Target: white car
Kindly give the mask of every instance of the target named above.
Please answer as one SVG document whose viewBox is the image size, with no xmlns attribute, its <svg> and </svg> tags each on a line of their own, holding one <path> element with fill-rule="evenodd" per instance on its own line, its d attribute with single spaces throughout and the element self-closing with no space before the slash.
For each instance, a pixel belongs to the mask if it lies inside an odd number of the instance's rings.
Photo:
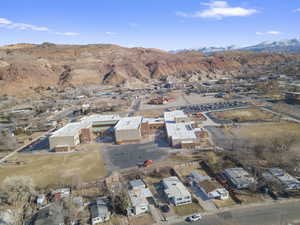
<svg viewBox="0 0 300 225">
<path fill-rule="evenodd" d="M 202 216 L 199 214 L 194 214 L 194 215 L 187 217 L 187 221 L 192 222 L 198 221 L 202 219 Z"/>
</svg>

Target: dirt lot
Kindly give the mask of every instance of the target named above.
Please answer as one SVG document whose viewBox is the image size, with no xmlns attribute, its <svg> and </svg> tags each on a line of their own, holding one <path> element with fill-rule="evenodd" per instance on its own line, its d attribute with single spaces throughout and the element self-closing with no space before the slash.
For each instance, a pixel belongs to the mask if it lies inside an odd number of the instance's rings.
<svg viewBox="0 0 300 225">
<path fill-rule="evenodd" d="M 213 96 L 204 96 L 201 94 L 193 94 L 187 95 L 179 91 L 180 92 L 176 91 L 178 92 L 174 92 L 170 95 L 176 99 L 175 101 L 171 101 L 166 104 L 162 105 L 151 105 L 147 104 L 148 100 L 143 101 L 141 105 L 141 110 L 161 109 L 172 107 L 176 107 L 186 105 L 204 104 L 211 103 L 220 102 L 224 101 L 224 100 L 220 98 L 216 98 Z"/>
<path fill-rule="evenodd" d="M 135 112 L 135 114 L 133 115 L 137 116 L 141 116 L 145 117 L 152 118 L 162 117 L 164 112 L 164 109 L 155 109 L 151 110 L 146 110 Z"/>
<path fill-rule="evenodd" d="M 274 138 L 279 137 L 283 135 L 295 135 L 299 141 L 295 144 L 295 148 L 299 150 L 300 136 L 300 124 L 295 122 L 280 121 L 282 122 L 264 122 L 258 123 L 246 124 L 236 127 L 224 128 L 210 127 L 208 128 L 212 135 L 213 142 L 218 146 L 230 149 L 233 144 L 238 147 L 242 147 L 245 140 L 252 140 Z"/>
<path fill-rule="evenodd" d="M 83 182 L 96 179 L 106 175 L 106 171 L 104 167 L 104 164 L 101 153 L 99 150 L 99 145 L 95 144 L 86 145 L 87 151 L 68 153 L 57 153 L 35 154 L 34 153 L 18 154 L 11 158 L 10 161 L 24 161 L 24 164 L 20 165 L 1 166 L 0 181 L 1 183 L 7 176 L 31 176 L 37 185 L 43 187 L 48 185 L 63 184 L 71 184 L 79 181 Z"/>
<path fill-rule="evenodd" d="M 194 154 L 182 154 L 180 153 L 170 154 L 169 159 L 170 160 L 174 162 L 174 161 L 179 162 L 187 161 L 200 160 L 198 161 L 205 160 L 214 160 L 216 156 L 214 152 L 207 151 L 209 152 L 201 152 Z"/>
<path fill-rule="evenodd" d="M 129 217 L 129 223 L 132 225 L 150 225 L 155 224 L 155 222 L 153 218 L 150 214 L 144 214 L 139 216 L 133 217 Z"/>
<path fill-rule="evenodd" d="M 254 108 L 251 108 L 247 109 L 243 109 L 229 110 L 220 112 L 216 112 L 212 114 L 218 119 L 221 120 L 231 120 L 239 122 L 261 121 L 264 121 L 273 119 L 275 115 L 273 113 L 258 109 Z"/>
<path fill-rule="evenodd" d="M 300 142 L 300 124 L 295 122 L 291 122 L 281 121 L 283 122 L 262 123 L 251 124 L 246 126 L 242 126 L 239 128 L 233 128 L 230 130 L 232 133 L 241 137 L 255 138 L 268 137 L 274 137 L 286 134 L 296 135 Z"/>
</svg>

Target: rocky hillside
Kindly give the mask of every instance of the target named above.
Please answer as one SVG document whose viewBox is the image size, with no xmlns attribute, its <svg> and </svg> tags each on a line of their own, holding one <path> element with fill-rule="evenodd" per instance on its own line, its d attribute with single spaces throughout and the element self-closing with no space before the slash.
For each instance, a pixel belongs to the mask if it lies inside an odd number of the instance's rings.
<svg viewBox="0 0 300 225">
<path fill-rule="evenodd" d="M 295 61 L 297 66 L 300 59 L 300 55 L 277 54 L 233 51 L 233 52 L 217 53 L 211 56 L 206 56 L 201 53 L 196 51 L 184 52 L 174 54 L 156 49 L 134 48 L 128 48 L 112 45 L 56 45 L 49 43 L 45 43 L 41 45 L 29 45 L 23 44 L 5 47 L 0 48 L 0 94 L 14 94 L 18 95 L 23 94 L 28 89 L 38 87 L 79 85 L 86 84 L 98 84 L 117 85 L 129 87 L 142 87 L 151 82 L 156 81 L 169 76 L 179 78 L 183 76 L 185 80 L 194 81 L 198 81 L 225 76 L 236 76 L 246 74 L 254 74 L 263 72 L 264 67 L 273 68 L 277 70 L 287 62 Z M 294 73 L 299 73 L 298 69 L 294 69 Z M 259 71 L 255 70 L 259 67 Z"/>
</svg>

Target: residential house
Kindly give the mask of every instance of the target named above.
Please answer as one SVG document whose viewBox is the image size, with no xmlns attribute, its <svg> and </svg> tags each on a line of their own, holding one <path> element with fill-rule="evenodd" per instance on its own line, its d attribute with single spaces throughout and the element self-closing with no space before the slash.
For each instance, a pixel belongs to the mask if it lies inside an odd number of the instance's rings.
<svg viewBox="0 0 300 225">
<path fill-rule="evenodd" d="M 61 204 L 58 203 L 54 203 L 38 211 L 33 221 L 33 225 L 65 225 L 64 221 L 64 217 L 63 208 Z"/>
<path fill-rule="evenodd" d="M 144 182 L 140 179 L 137 179 L 129 181 L 130 190 L 131 189 L 135 189 L 146 188 L 146 186 Z"/>
<path fill-rule="evenodd" d="M 192 184 L 196 191 L 198 190 L 202 192 L 200 193 L 203 193 L 206 199 L 217 199 L 224 200 L 229 198 L 229 192 L 219 183 L 215 180 L 211 179 L 211 177 L 207 176 L 200 175 L 200 174 L 194 171 L 193 171 L 190 176 L 190 181 L 191 179 Z"/>
<path fill-rule="evenodd" d="M 294 177 L 290 175 L 290 174 L 279 168 L 269 168 L 268 171 L 263 174 L 263 177 L 267 180 L 272 180 L 282 185 L 285 190 L 287 191 L 296 190 L 300 190 L 300 181 L 298 180 Z"/>
<path fill-rule="evenodd" d="M 148 199 L 153 197 L 151 191 L 146 187 L 145 183 L 141 180 L 133 180 L 129 182 L 130 188 L 128 192 L 130 202 L 130 206 L 128 210 L 127 209 L 128 215 L 138 215 L 149 211 L 150 210 L 149 203 Z"/>
<path fill-rule="evenodd" d="M 69 188 L 59 188 L 61 189 L 57 189 L 51 192 L 52 196 L 56 199 L 61 199 L 67 197 L 69 197 L 71 193 L 71 189 Z"/>
<path fill-rule="evenodd" d="M 256 182 L 256 181 L 245 169 L 241 168 L 227 168 L 229 169 L 225 169 L 224 174 L 228 180 L 229 180 L 233 187 L 239 189 L 243 189 L 248 188 L 251 184 L 255 184 Z"/>
<path fill-rule="evenodd" d="M 163 186 L 164 188 L 164 192 L 170 203 L 175 205 L 176 206 L 184 204 L 188 204 L 192 202 L 192 197 L 188 190 L 176 176 L 170 176 L 172 177 L 164 178 L 162 181 Z"/>
<path fill-rule="evenodd" d="M 107 197 L 99 197 L 95 200 L 97 201 L 90 206 L 91 215 L 91 219 L 92 225 L 93 225 L 105 222 L 109 220 L 110 218 L 110 212 L 108 208 L 108 202 L 109 202 Z"/>
</svg>

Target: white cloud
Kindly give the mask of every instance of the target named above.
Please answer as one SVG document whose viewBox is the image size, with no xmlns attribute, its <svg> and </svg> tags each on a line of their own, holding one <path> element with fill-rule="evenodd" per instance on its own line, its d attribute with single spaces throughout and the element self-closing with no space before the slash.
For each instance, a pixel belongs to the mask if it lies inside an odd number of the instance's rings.
<svg viewBox="0 0 300 225">
<path fill-rule="evenodd" d="M 0 18 L 0 24 L 7 24 L 5 25 L 10 24 L 13 23 L 9 20 L 4 18 Z"/>
<path fill-rule="evenodd" d="M 206 9 L 192 13 L 179 12 L 175 13 L 179 16 L 185 17 L 200 18 L 210 18 L 221 19 L 225 17 L 235 17 L 239 16 L 239 17 L 252 15 L 258 12 L 256 9 L 251 9 L 239 7 L 233 7 L 228 4 L 228 2 L 224 1 L 210 1 L 212 2 L 202 3 L 200 4 L 203 5 L 207 7 L 207 9 Z"/>
<path fill-rule="evenodd" d="M 112 36 L 117 34 L 118 33 L 108 31 L 104 33 L 107 35 Z"/>
<path fill-rule="evenodd" d="M 30 24 L 14 22 L 5 18 L 0 18 L 0 28 L 10 29 L 23 30 L 39 31 L 44 32 L 50 32 L 55 34 L 58 35 L 73 36 L 80 35 L 79 33 L 73 32 L 55 32 L 47 27 L 45 26 L 38 26 Z"/>
<path fill-rule="evenodd" d="M 55 32 L 56 35 L 73 36 L 77 36 L 81 34 L 80 33 L 74 32 Z"/>
<path fill-rule="evenodd" d="M 256 32 L 256 35 L 278 35 L 282 33 L 280 31 L 270 30 L 271 31 L 261 32 Z"/>
<path fill-rule="evenodd" d="M 299 12 L 300 12 L 300 8 L 299 8 L 294 11 Z"/>
<path fill-rule="evenodd" d="M 47 31 L 50 29 L 44 26 L 38 26 L 30 24 L 22 23 L 16 23 L 5 18 L 0 18 L 0 26 L 1 28 L 12 29 L 25 30 L 42 31 Z"/>
</svg>

